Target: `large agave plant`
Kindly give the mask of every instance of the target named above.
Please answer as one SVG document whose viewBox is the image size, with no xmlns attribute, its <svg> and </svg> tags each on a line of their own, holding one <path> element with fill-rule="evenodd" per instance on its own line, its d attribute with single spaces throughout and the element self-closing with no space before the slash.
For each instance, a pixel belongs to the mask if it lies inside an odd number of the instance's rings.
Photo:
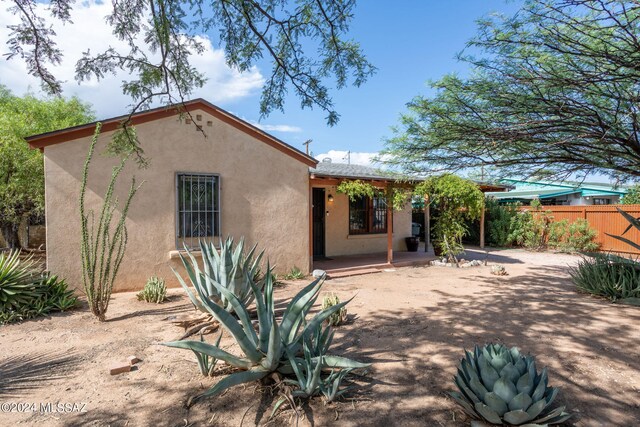
<svg viewBox="0 0 640 427">
<path fill-rule="evenodd" d="M 245 303 L 236 296 L 228 289 L 215 281 L 210 282 L 232 307 L 237 317 L 233 316 L 220 304 L 208 298 L 201 287 L 196 287 L 202 304 L 234 338 L 242 351 L 244 356 L 235 356 L 215 345 L 199 341 L 183 340 L 163 344 L 170 347 L 186 349 L 223 361 L 240 370 L 221 380 L 207 391 L 190 399 L 191 404 L 205 397 L 215 395 L 235 385 L 258 380 L 276 372 L 285 376 L 302 375 L 303 364 L 311 364 L 319 377 L 321 370 L 331 369 L 335 372 L 343 369 L 365 368 L 370 365 L 357 362 L 346 358 L 326 354 L 331 340 L 330 332 L 319 332 L 325 320 L 346 305 L 349 301 L 343 302 L 321 311 L 307 322 L 306 317 L 318 296 L 325 277 L 315 280 L 299 292 L 288 304 L 280 321 L 276 318 L 273 295 L 273 276 L 268 274 L 265 278 L 264 294 L 254 282 L 249 282 L 255 300 L 258 319 L 258 331 L 254 328 Z M 317 378 L 310 383 L 319 387 L 328 383 Z M 306 354 L 305 358 L 296 357 L 302 352 Z M 330 380 L 335 383 L 336 373 Z M 306 387 L 305 394 L 310 394 L 310 390 Z"/>
<path fill-rule="evenodd" d="M 491 424 L 520 426 L 525 425 L 529 427 L 556 424 L 568 419 L 570 415 L 564 412 L 565 407 L 549 408 L 559 390 L 548 386 L 547 371 L 545 367 L 541 373 L 537 373 L 534 357 L 522 355 L 516 347 L 510 349 L 500 344 L 488 344 L 481 348 L 476 345 L 473 353 L 467 351 L 458 368 L 458 372 L 454 379 L 459 391 L 449 393 L 461 405 L 466 413 L 473 418 Z M 471 425 L 484 425 L 475 421 Z"/>
<path fill-rule="evenodd" d="M 200 246 L 203 263 L 201 268 L 193 253 L 185 248 L 188 259 L 180 253 L 180 257 L 192 286 L 196 291 L 195 295 L 178 272 L 174 271 L 180 283 L 196 308 L 203 312 L 208 312 L 206 306 L 202 303 L 203 299 L 212 300 L 229 312 L 233 312 L 233 305 L 223 292 L 217 289 L 221 287 L 229 291 L 243 304 L 249 305 L 253 300 L 252 284 L 261 290 L 264 285 L 264 277 L 260 279 L 260 263 L 264 252 L 259 253 L 255 258 L 256 245 L 253 246 L 249 252 L 245 254 L 243 238 L 234 248 L 234 239 L 229 237 L 216 248 L 214 244 L 200 241 Z M 270 270 L 265 276 L 270 275 Z"/>
<path fill-rule="evenodd" d="M 0 253 L 0 305 L 6 308 L 15 307 L 26 304 L 43 294 L 36 285 L 37 277 L 33 271 L 34 263 L 31 257 L 21 260 L 19 251 L 12 251 L 8 253 Z"/>
</svg>

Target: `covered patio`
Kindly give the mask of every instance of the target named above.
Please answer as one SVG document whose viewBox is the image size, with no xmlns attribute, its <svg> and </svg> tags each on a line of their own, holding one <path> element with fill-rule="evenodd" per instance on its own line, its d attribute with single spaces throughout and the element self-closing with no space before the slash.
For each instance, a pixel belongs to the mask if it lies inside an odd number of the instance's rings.
<svg viewBox="0 0 640 427">
<path fill-rule="evenodd" d="M 381 252 L 365 254 L 336 256 L 319 260 L 314 260 L 313 267 L 316 269 L 324 270 L 327 274 L 328 279 L 375 273 L 382 272 L 383 270 L 397 267 L 418 266 L 426 265 L 431 261 L 437 258 L 434 254 L 432 248 L 425 252 L 425 244 L 421 241 L 417 252 L 401 251 L 394 251 L 391 263 L 387 260 L 387 252 Z"/>
</svg>

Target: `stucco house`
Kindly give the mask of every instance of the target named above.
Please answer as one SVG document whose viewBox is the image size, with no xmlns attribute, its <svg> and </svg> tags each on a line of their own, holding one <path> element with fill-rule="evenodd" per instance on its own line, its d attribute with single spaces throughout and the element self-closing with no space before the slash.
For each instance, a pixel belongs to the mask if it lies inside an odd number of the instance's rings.
<svg viewBox="0 0 640 427">
<path fill-rule="evenodd" d="M 313 269 L 313 258 L 352 254 L 404 250 L 403 238 L 411 235 L 411 210 L 389 213 L 382 200 L 365 198 L 354 202 L 334 191 L 341 179 L 365 179 L 383 187 L 390 182 L 370 170 L 367 177 L 356 167 L 341 168 L 336 165 L 319 164 L 316 160 L 269 134 L 202 99 L 186 102 L 182 107 L 159 108 L 137 113 L 131 118 L 150 166 L 142 170 L 130 161 L 119 178 L 118 197 L 123 201 L 132 177 L 145 182 L 134 200 L 127 216 L 129 239 L 126 255 L 115 286 L 116 291 L 141 289 L 147 277 L 155 274 L 166 278 L 170 285 L 178 285 L 170 268 L 181 268 L 179 252 L 185 245 L 195 247 L 199 239 L 218 239 L 225 236 L 244 237 L 247 243 L 263 249 L 278 272 L 285 272 L 296 266 L 306 273 Z M 67 279 L 72 286 L 81 287 L 80 232 L 78 201 L 82 170 L 96 123 L 90 123 L 26 138 L 30 146 L 43 151 L 45 166 L 45 189 L 47 269 Z M 104 155 L 96 155 L 91 163 L 86 202 L 88 208 L 97 209 L 117 159 Z M 125 116 L 104 120 L 96 152 L 101 153 Z"/>
</svg>

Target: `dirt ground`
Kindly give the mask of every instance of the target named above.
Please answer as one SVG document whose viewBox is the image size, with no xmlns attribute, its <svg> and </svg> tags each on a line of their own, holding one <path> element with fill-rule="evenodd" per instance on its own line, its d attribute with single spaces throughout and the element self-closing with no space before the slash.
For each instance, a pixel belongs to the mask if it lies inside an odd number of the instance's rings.
<svg viewBox="0 0 640 427">
<path fill-rule="evenodd" d="M 335 292 L 343 299 L 356 295 L 349 307 L 350 323 L 338 327 L 332 352 L 374 364 L 347 401 L 326 405 L 319 399 L 306 406 L 299 425 L 392 426 L 447 426 L 468 425 L 469 421 L 446 393 L 454 388 L 452 379 L 464 348 L 488 342 L 501 342 L 537 356 L 538 366 L 549 366 L 551 385 L 561 388 L 557 401 L 574 414 L 568 425 L 583 426 L 640 426 L 640 308 L 616 305 L 577 292 L 568 277 L 567 266 L 579 260 L 575 256 L 509 250 L 492 252 L 487 266 L 464 269 L 441 267 L 402 268 L 382 273 L 327 281 L 323 290 Z M 220 396 L 198 404 L 188 410 L 183 406 L 187 398 L 219 380 L 200 376 L 193 353 L 156 344 L 178 338 L 182 330 L 168 322 L 169 317 L 191 312 L 191 305 L 181 290 L 171 290 L 171 301 L 160 306 L 137 301 L 133 293 L 115 294 L 109 310 L 109 322 L 97 323 L 86 308 L 0 328 L 0 403 L 28 404 L 26 413 L 0 412 L 0 425 L 75 426 L 114 426 L 287 425 L 293 421 L 292 411 L 285 411 L 269 422 L 270 407 L 274 399 L 265 389 L 242 385 Z M 115 376 L 108 375 L 112 361 L 123 360 L 134 354 L 143 360 L 135 371 Z M 276 290 L 276 298 L 281 301 L 293 295 L 306 281 L 299 281 Z M 40 403 L 69 404 L 63 413 L 41 412 Z M 490 264 L 503 263 L 510 275 L 501 277 L 490 275 Z M 230 351 L 236 351 L 226 335 L 222 343 Z M 477 251 L 473 256 L 484 260 L 485 255 Z"/>
</svg>

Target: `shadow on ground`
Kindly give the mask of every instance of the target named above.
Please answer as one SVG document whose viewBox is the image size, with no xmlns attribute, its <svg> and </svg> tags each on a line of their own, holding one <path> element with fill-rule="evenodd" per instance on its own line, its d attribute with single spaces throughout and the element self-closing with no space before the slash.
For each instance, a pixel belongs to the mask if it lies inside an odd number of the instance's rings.
<svg viewBox="0 0 640 427">
<path fill-rule="evenodd" d="M 13 398 L 26 395 L 35 389 L 45 387 L 53 381 L 72 375 L 75 367 L 79 362 L 77 355 L 72 353 L 57 354 L 49 353 L 41 353 L 33 355 L 28 355 L 12 356 L 0 361 L 0 398 Z"/>
</svg>

